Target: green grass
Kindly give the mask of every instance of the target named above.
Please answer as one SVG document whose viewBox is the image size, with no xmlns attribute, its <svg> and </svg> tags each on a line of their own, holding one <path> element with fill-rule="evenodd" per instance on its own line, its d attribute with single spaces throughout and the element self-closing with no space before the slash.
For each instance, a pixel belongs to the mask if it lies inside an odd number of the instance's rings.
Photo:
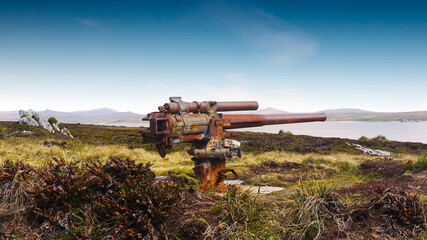
<svg viewBox="0 0 427 240">
<path fill-rule="evenodd" d="M 360 141 L 389 141 L 386 137 L 382 135 L 379 135 L 373 138 L 369 138 L 365 136 L 363 136 L 358 139 Z"/>
<path fill-rule="evenodd" d="M 419 157 L 417 161 L 414 164 L 414 168 L 425 170 L 427 169 L 427 153 Z"/>
<path fill-rule="evenodd" d="M 414 170 L 426 170 L 427 168 L 427 153 L 420 156 L 415 160 L 412 161 L 412 163 L 409 163 L 405 165 L 405 170 L 413 171 Z"/>
</svg>

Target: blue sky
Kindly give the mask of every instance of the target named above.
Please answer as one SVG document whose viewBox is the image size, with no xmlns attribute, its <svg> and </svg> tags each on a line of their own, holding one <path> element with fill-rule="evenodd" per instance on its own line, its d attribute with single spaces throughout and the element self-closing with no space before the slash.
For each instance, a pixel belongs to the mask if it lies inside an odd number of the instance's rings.
<svg viewBox="0 0 427 240">
<path fill-rule="evenodd" d="M 171 96 L 181 96 L 186 100 L 258 100 L 261 108 L 272 107 L 294 112 L 306 112 L 337 108 L 357 108 L 385 112 L 427 110 L 427 4 L 422 1 L 146 1 L 6 1 L 0 0 L 0 110 L 34 109 L 39 110 L 50 109 L 68 111 L 108 107 L 118 110 L 145 113 L 154 110 Z"/>
</svg>

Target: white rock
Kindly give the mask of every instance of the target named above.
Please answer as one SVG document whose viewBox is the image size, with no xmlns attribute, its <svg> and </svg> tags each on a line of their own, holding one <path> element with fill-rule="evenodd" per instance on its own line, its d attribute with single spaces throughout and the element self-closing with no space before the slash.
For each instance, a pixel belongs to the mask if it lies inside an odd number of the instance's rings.
<svg viewBox="0 0 427 240">
<path fill-rule="evenodd" d="M 19 123 L 22 124 L 27 124 L 32 126 L 41 127 L 42 127 L 51 133 L 55 133 L 55 129 L 63 134 L 67 136 L 73 137 L 70 133 L 65 127 L 62 129 L 59 128 L 59 123 L 50 124 L 48 120 L 39 113 L 31 111 L 27 111 L 21 110 L 19 112 L 20 116 Z"/>
<path fill-rule="evenodd" d="M 266 186 L 260 186 L 246 185 L 242 185 L 243 181 L 239 180 L 230 180 L 226 179 L 224 182 L 225 185 L 230 186 L 232 185 L 237 186 L 241 189 L 250 191 L 253 194 L 266 194 L 283 190 L 284 189 L 286 189 L 282 187 Z"/>
<path fill-rule="evenodd" d="M 353 144 L 347 143 L 347 145 L 352 146 L 353 146 L 357 149 L 363 151 L 363 153 L 371 155 L 385 156 L 389 156 L 393 153 L 387 151 L 374 149 L 367 148 L 362 146 L 358 144 Z"/>
<path fill-rule="evenodd" d="M 57 123 L 53 123 L 52 126 L 53 126 L 55 130 L 60 131 L 61 131 L 58 124 Z"/>
</svg>

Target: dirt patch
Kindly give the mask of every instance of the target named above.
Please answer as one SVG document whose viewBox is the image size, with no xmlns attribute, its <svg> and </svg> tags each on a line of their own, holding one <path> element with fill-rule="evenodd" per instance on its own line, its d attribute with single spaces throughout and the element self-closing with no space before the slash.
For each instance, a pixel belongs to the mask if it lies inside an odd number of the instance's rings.
<svg viewBox="0 0 427 240">
<path fill-rule="evenodd" d="M 28 214 L 15 212 L 14 213 L 0 212 L 0 233 L 1 239 L 40 239 L 41 235 L 37 233 L 37 229 L 41 226 L 33 219 L 27 218 Z"/>
<path fill-rule="evenodd" d="M 411 173 L 406 173 L 405 168 L 406 162 L 383 159 L 381 160 L 364 162 L 360 166 L 360 171 L 365 174 L 372 174 L 382 179 L 361 184 L 357 184 L 347 188 L 344 188 L 338 191 L 341 195 L 361 194 L 368 199 L 366 203 L 350 206 L 349 210 L 350 222 L 348 232 L 349 238 L 387 239 L 391 238 L 406 239 L 412 238 L 418 236 L 425 230 L 424 215 L 424 207 L 418 197 L 418 194 L 427 194 L 427 170 L 421 171 L 415 171 Z"/>
<path fill-rule="evenodd" d="M 365 174 L 374 174 L 375 176 L 387 179 L 397 177 L 403 175 L 405 172 L 404 166 L 408 163 L 404 161 L 397 161 L 385 159 L 381 159 L 383 160 L 371 161 L 367 161 L 360 164 L 360 170 Z"/>
<path fill-rule="evenodd" d="M 340 192 L 349 194 L 350 193 L 354 194 L 360 193 L 366 196 L 370 196 L 380 189 L 383 189 L 393 187 L 406 191 L 415 192 L 419 194 L 427 195 L 427 170 L 421 171 L 415 171 L 411 173 L 405 173 L 405 165 L 408 163 L 403 161 L 383 160 L 379 160 L 377 161 L 368 161 L 360 164 L 360 169 L 363 174 L 372 174 L 381 179 L 377 181 L 373 181 L 366 183 L 354 185 L 350 187 L 341 189 Z"/>
<path fill-rule="evenodd" d="M 358 237 L 362 236 L 371 239 L 387 239 L 391 238 L 406 239 L 416 237 L 423 233 L 425 228 L 424 223 L 423 207 L 417 195 L 409 194 L 396 188 L 392 187 L 386 189 L 378 188 L 375 194 L 368 203 L 365 204 L 352 206 L 349 211 L 350 221 L 349 227 L 347 230 L 349 236 Z"/>
<path fill-rule="evenodd" d="M 305 165 L 293 162 L 278 162 L 270 160 L 254 165 L 256 164 L 248 165 L 247 167 L 251 173 L 255 174 L 276 173 L 287 173 L 293 170 L 299 169 L 303 169 L 312 168 L 312 166 Z"/>
<path fill-rule="evenodd" d="M 265 177 L 264 180 L 268 182 L 261 183 L 273 186 L 279 186 L 281 187 L 286 186 L 286 183 L 291 183 L 296 182 L 300 180 L 318 180 L 326 178 L 332 173 L 334 172 L 334 170 L 323 166 L 308 164 L 303 164 L 292 162 L 282 161 L 284 162 L 278 162 L 270 160 L 257 164 L 247 165 L 244 174 L 239 174 L 239 178 L 243 180 L 248 181 L 251 183 L 251 179 L 254 179 L 255 176 L 260 176 Z M 278 179 L 270 181 L 268 177 L 273 175 Z"/>
<path fill-rule="evenodd" d="M 185 192 L 181 196 L 181 201 L 177 204 L 175 209 L 170 218 L 167 220 L 166 225 L 172 235 L 180 239 L 201 239 L 208 227 L 217 225 L 221 217 L 220 215 L 214 213 L 210 210 L 216 205 L 216 201 L 213 197 L 200 192 L 192 194 Z"/>
</svg>

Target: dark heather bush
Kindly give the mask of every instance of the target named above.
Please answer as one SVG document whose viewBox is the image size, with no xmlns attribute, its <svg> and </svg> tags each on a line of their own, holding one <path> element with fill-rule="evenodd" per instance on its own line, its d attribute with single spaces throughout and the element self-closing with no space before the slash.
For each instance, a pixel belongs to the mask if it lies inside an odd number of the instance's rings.
<svg viewBox="0 0 427 240">
<path fill-rule="evenodd" d="M 111 158 L 105 163 L 95 162 L 81 166 L 77 163 L 67 163 L 62 159 L 53 158 L 53 162 L 38 170 L 39 183 L 32 188 L 27 190 L 35 199 L 35 203 L 33 207 L 33 213 L 41 223 L 40 232 L 59 232 L 73 238 L 88 238 L 95 239 L 107 236 L 119 239 L 140 239 L 149 235 L 153 238 L 160 238 L 167 234 L 163 224 L 169 216 L 178 197 L 178 189 L 174 186 L 168 186 L 154 181 L 154 174 L 150 169 L 151 164 L 137 164 L 131 159 Z"/>
</svg>

